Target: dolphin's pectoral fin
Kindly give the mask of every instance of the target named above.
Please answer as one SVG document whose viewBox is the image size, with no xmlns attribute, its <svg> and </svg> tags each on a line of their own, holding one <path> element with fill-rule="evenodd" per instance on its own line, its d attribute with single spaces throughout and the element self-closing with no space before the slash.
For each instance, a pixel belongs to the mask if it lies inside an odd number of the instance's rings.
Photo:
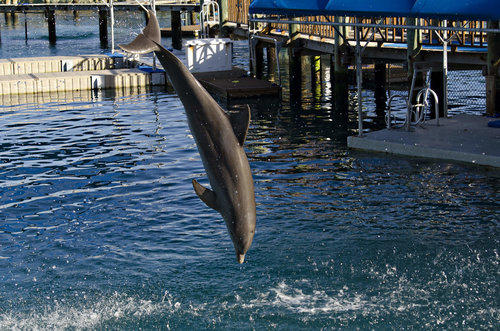
<svg viewBox="0 0 500 331">
<path fill-rule="evenodd" d="M 242 147 L 247 135 L 250 119 L 250 109 L 248 105 L 243 110 L 237 111 L 239 112 L 230 113 L 229 117 L 236 137 L 240 145 Z"/>
<path fill-rule="evenodd" d="M 206 188 L 200 184 L 194 179 L 192 181 L 193 187 L 196 193 L 201 200 L 209 207 L 213 209 L 218 211 L 220 209 L 217 207 L 216 198 L 216 193 L 211 190 Z"/>
</svg>

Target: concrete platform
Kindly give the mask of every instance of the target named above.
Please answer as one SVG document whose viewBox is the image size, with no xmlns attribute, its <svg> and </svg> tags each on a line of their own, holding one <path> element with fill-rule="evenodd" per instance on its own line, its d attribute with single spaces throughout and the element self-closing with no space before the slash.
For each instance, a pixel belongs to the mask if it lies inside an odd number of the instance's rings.
<svg viewBox="0 0 500 331">
<path fill-rule="evenodd" d="M 366 134 L 362 137 L 354 136 L 348 137 L 348 146 L 353 149 L 382 152 L 401 155 L 447 160 L 496 167 L 500 167 L 500 129 L 488 127 L 488 122 L 494 120 L 483 116 L 461 114 L 446 119 L 440 118 L 440 126 L 435 125 L 435 121 L 429 121 L 409 132 L 402 129 L 386 129 Z"/>
</svg>

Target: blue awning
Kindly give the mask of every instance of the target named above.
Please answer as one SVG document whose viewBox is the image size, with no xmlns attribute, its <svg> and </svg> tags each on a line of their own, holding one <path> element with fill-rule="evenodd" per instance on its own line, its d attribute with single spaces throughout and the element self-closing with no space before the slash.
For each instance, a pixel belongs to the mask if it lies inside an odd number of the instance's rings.
<svg viewBox="0 0 500 331">
<path fill-rule="evenodd" d="M 413 16 L 429 18 L 454 19 L 490 20 L 500 20 L 500 1 L 496 0 L 417 0 L 412 10 Z"/>
<path fill-rule="evenodd" d="M 331 15 L 361 17 L 415 17 L 428 18 L 451 19 L 492 20 L 500 20 L 500 2 L 496 0 L 377 0 L 313 0 L 309 1 L 297 0 L 253 0 L 250 5 L 250 14 L 272 14 L 294 16 Z"/>
<path fill-rule="evenodd" d="M 312 0 L 308 1 L 298 0 L 253 0 L 250 5 L 250 13 L 271 14 L 297 16 L 304 16 L 325 15 L 324 10 L 328 0 Z"/>
<path fill-rule="evenodd" d="M 331 15 L 350 16 L 386 17 L 405 17 L 410 16 L 411 10 L 416 0 L 381 0 L 377 1 L 369 0 L 330 0 L 325 7 L 325 11 Z"/>
</svg>

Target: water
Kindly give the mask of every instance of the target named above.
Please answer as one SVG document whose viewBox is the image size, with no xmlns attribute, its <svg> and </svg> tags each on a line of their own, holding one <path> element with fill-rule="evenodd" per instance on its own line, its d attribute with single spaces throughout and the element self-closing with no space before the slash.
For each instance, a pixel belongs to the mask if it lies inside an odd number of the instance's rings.
<svg viewBox="0 0 500 331">
<path fill-rule="evenodd" d="M 171 90 L 145 90 L 49 95 L 9 103 L 5 98 L 0 111 L 0 330 L 47 330 L 102 329 L 106 330 L 259 329 L 295 330 L 318 329 L 497 329 L 500 320 L 499 261 L 500 173 L 496 170 L 445 162 L 403 158 L 348 151 L 345 138 L 355 130 L 356 118 L 341 119 L 330 103 L 329 91 L 325 86 L 319 99 L 305 94 L 300 108 L 265 100 L 251 100 L 252 120 L 246 146 L 255 181 L 257 206 L 257 232 L 245 264 L 237 265 L 231 241 L 220 216 L 201 202 L 194 193 L 190 181 L 195 178 L 208 183 L 179 99 Z M 7 40 L 19 30 L 2 30 L 2 57 L 10 56 Z M 81 40 L 84 50 L 100 52 L 97 36 Z M 58 41 L 50 52 L 77 54 Z M 236 44 L 237 60 L 244 62 L 245 42 Z"/>
</svg>

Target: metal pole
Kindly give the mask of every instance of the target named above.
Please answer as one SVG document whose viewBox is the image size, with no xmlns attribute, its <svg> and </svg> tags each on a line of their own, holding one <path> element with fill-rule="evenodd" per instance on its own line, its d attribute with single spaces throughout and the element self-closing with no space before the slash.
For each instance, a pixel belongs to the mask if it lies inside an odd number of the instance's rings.
<svg viewBox="0 0 500 331">
<path fill-rule="evenodd" d="M 110 0 L 110 10 L 111 28 L 111 52 L 113 55 L 115 51 L 114 44 L 114 0 Z"/>
<path fill-rule="evenodd" d="M 157 70 L 157 64 L 156 55 L 157 54 L 153 53 L 153 59 L 152 70 L 155 71 Z M 156 17 L 156 5 L 155 0 L 151 0 L 151 9 L 155 15 Z M 173 29 L 172 30 L 173 32 Z"/>
<path fill-rule="evenodd" d="M 358 135 L 361 136 L 363 135 L 363 129 L 362 106 L 362 70 L 361 47 L 360 41 L 361 37 L 361 33 L 360 28 L 356 26 L 355 28 L 356 44 L 355 54 L 356 56 L 356 73 L 357 85 L 358 107 Z"/>
<path fill-rule="evenodd" d="M 443 34 L 443 116 L 445 119 L 448 115 L 448 86 L 447 82 L 448 74 L 448 59 L 447 55 L 448 49 L 448 31 L 444 29 Z M 444 26 L 447 27 L 447 20 L 444 20 Z M 436 121 L 439 121 L 438 117 Z"/>
</svg>

